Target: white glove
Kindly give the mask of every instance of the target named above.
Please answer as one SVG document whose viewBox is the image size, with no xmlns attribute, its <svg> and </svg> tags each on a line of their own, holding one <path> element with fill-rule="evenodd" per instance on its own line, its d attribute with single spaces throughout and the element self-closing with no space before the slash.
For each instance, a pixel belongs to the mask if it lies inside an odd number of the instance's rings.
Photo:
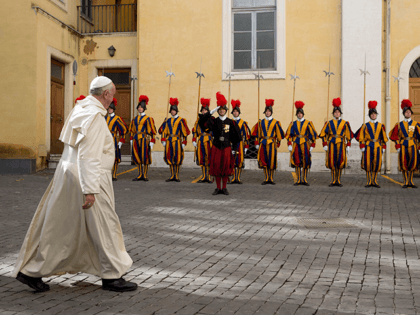
<svg viewBox="0 0 420 315">
<path fill-rule="evenodd" d="M 130 146 L 132 146 L 133 142 L 133 140 L 130 140 Z"/>
<path fill-rule="evenodd" d="M 182 144 L 182 149 L 186 148 L 185 147 L 185 144 Z"/>
<path fill-rule="evenodd" d="M 166 141 L 162 141 L 163 148 L 164 147 L 166 146 Z"/>
<path fill-rule="evenodd" d="M 244 150 L 244 154 L 246 154 L 248 150 L 246 147 Z M 419 150 L 419 152 L 420 152 L 420 151 Z"/>
<path fill-rule="evenodd" d="M 384 153 L 386 149 L 384 147 L 382 150 L 382 153 Z"/>
<path fill-rule="evenodd" d="M 328 146 L 324 146 L 323 149 L 326 151 L 328 151 Z"/>
<path fill-rule="evenodd" d="M 259 149 L 259 145 L 256 145 L 255 147 L 258 151 Z"/>
<path fill-rule="evenodd" d="M 310 147 L 309 151 L 312 152 L 313 148 L 314 147 Z"/>
<path fill-rule="evenodd" d="M 197 144 L 194 140 L 192 143 L 194 147 L 197 147 Z"/>
<path fill-rule="evenodd" d="M 348 155 L 350 147 L 348 145 L 346 148 L 346 152 Z"/>
<path fill-rule="evenodd" d="M 232 155 L 235 155 L 236 153 L 236 151 L 234 150 L 232 150 Z"/>
<path fill-rule="evenodd" d="M 152 143 L 151 141 L 149 144 L 150 146 L 151 151 L 152 150 L 154 145 L 153 141 Z"/>
<path fill-rule="evenodd" d="M 401 149 L 399 147 L 397 150 L 398 154 L 399 153 Z M 420 149 L 419 152 L 420 154 Z"/>
<path fill-rule="evenodd" d="M 292 150 L 292 145 L 289 145 L 288 148 L 289 152 L 293 151 Z"/>
<path fill-rule="evenodd" d="M 121 149 L 121 148 L 123 144 L 124 143 L 120 142 L 118 144 L 119 149 Z"/>
<path fill-rule="evenodd" d="M 362 147 L 361 152 L 364 152 L 365 150 L 365 148 L 363 148 Z"/>
<path fill-rule="evenodd" d="M 212 115 L 218 110 L 220 106 L 219 106 L 214 109 L 210 111 L 211 116 Z"/>
</svg>

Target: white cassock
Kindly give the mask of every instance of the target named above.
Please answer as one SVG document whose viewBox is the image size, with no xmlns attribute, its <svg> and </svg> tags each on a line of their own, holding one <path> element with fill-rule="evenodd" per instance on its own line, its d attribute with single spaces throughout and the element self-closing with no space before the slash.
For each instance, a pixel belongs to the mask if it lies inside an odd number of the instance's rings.
<svg viewBox="0 0 420 315">
<path fill-rule="evenodd" d="M 15 278 L 19 271 L 31 277 L 45 277 L 67 273 L 85 272 L 106 279 L 118 279 L 132 266 L 132 260 L 126 251 L 119 219 L 116 213 L 112 180 L 112 169 L 115 158 L 114 142 L 105 120 L 106 111 L 101 103 L 91 95 L 78 103 L 67 118 L 59 139 L 64 143 L 64 150 L 54 176 L 35 213 L 21 249 L 13 274 Z M 94 194 L 96 201 L 90 209 L 83 210 L 84 194 Z"/>
</svg>

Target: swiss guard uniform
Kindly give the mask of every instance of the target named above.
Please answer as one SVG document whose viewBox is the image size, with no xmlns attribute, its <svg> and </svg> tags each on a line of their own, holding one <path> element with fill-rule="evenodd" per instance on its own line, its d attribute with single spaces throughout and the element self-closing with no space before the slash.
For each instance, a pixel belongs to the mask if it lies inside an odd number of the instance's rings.
<svg viewBox="0 0 420 315">
<path fill-rule="evenodd" d="M 184 158 L 184 148 L 187 143 L 187 137 L 190 133 L 186 120 L 178 116 L 178 105 L 179 103 L 177 98 L 170 98 L 170 113 L 172 110 L 177 111 L 175 115 L 165 120 L 159 129 L 159 132 L 162 136 L 161 140 L 164 147 L 164 162 L 170 166 L 171 177 L 165 181 L 171 181 L 180 182 L 179 175 L 179 170 Z"/>
<path fill-rule="evenodd" d="M 382 155 L 386 148 L 386 143 L 388 140 L 385 129 L 385 126 L 377 121 L 377 119 L 373 120 L 371 118 L 370 122 L 363 124 L 356 134 L 356 139 L 360 144 L 360 148 L 362 152 L 361 168 L 366 171 L 367 181 L 366 187 L 373 187 L 380 188 L 377 181 L 377 176 L 381 169 L 382 163 Z M 377 114 L 376 105 L 377 107 L 377 101 L 369 101 L 368 105 L 369 109 L 369 118 L 373 114 Z"/>
<path fill-rule="evenodd" d="M 198 117 L 192 131 L 193 137 L 192 141 L 195 148 L 195 156 L 197 165 L 201 166 L 202 172 L 202 177 L 197 181 L 200 183 L 213 183 L 210 179 L 210 156 L 212 145 L 212 137 L 211 133 L 208 133 L 203 130 L 198 123 L 199 119 Z M 200 112 L 203 113 L 203 111 L 209 111 L 210 99 L 201 98 L 201 102 L 202 106 Z"/>
<path fill-rule="evenodd" d="M 118 165 L 121 161 L 121 147 L 124 142 L 125 144 L 125 136 L 128 130 L 127 126 L 121 117 L 115 114 L 115 110 L 117 105 L 117 100 L 114 98 L 109 107 L 108 113 L 105 117 L 106 122 L 114 140 L 115 150 L 115 160 L 112 172 L 112 180 L 115 181 L 117 180 L 117 175 Z M 109 109 L 113 109 L 112 113 L 109 113 Z"/>
<path fill-rule="evenodd" d="M 396 124 L 389 134 L 390 140 L 395 141 L 395 146 L 399 154 L 399 169 L 403 172 L 404 182 L 403 188 L 411 187 L 418 188 L 413 182 L 414 171 L 418 168 L 418 158 L 420 135 L 420 124 L 417 122 L 412 120 L 410 114 L 407 118 L 406 113 L 409 112 L 413 113 L 411 108 L 412 104 L 410 100 L 404 99 L 401 104 L 401 107 L 403 111 L 404 120 Z"/>
<path fill-rule="evenodd" d="M 280 145 L 280 141 L 285 137 L 285 135 L 280 122 L 272 118 L 274 100 L 270 99 L 266 99 L 266 107 L 264 111 L 266 117 L 260 120 L 252 129 L 252 135 L 256 137 L 255 144 L 258 151 L 258 156 L 257 156 L 259 167 L 264 170 L 265 178 L 261 185 L 271 184 L 275 186 L 274 177 L 274 172 L 277 167 L 277 149 Z M 271 112 L 270 116 L 267 116 L 267 111 Z"/>
<path fill-rule="evenodd" d="M 228 177 L 232 175 L 234 166 L 234 159 L 233 155 L 237 154 L 233 148 L 237 148 L 241 140 L 239 128 L 235 122 L 226 116 L 227 110 L 226 106 L 227 102 L 224 96 L 219 92 L 216 94 L 218 107 L 210 112 L 199 115 L 199 124 L 201 128 L 208 132 L 212 132 L 213 136 L 213 145 L 211 153 L 210 171 L 210 175 L 216 177 L 216 181 L 217 187 L 213 193 L 213 195 L 222 194 L 229 195 L 229 194 L 226 188 Z M 215 119 L 212 115 L 217 110 L 220 116 Z M 222 117 L 220 114 L 222 109 L 226 111 Z M 223 182 L 223 187 L 222 189 L 221 182 Z"/>
<path fill-rule="evenodd" d="M 340 117 L 336 118 L 334 115 L 334 118 L 325 124 L 319 136 L 323 141 L 323 145 L 324 149 L 327 153 L 326 158 L 326 167 L 331 169 L 331 175 L 332 179 L 329 187 L 336 186 L 342 187 L 341 181 L 342 169 L 347 166 L 347 155 L 353 136 L 349 123 Z M 333 100 L 333 115 L 337 112 L 339 112 L 341 117 L 342 111 L 340 107 L 341 103 L 340 97 Z"/>
<path fill-rule="evenodd" d="M 234 168 L 234 174 L 231 184 L 243 184 L 240 178 L 242 171 L 244 167 L 244 157 L 246 153 L 249 148 L 250 130 L 246 121 L 242 120 L 239 116 L 241 114 L 240 109 L 241 102 L 238 100 L 231 100 L 233 120 L 237 123 L 241 136 L 241 140 L 236 148 L 233 148 L 236 152 Z M 234 114 L 236 112 L 239 114 L 236 118 Z"/>
<path fill-rule="evenodd" d="M 298 119 L 290 124 L 286 133 L 286 137 L 288 140 L 288 148 L 291 153 L 290 158 L 291 167 L 294 167 L 297 176 L 297 180 L 294 184 L 295 186 L 300 185 L 310 186 L 307 180 L 307 173 L 311 166 L 311 151 L 315 146 L 315 142 L 318 136 L 313 124 L 311 121 L 305 120 L 303 116 L 301 119 Z M 300 101 L 296 101 L 295 104 L 296 110 L 296 116 L 300 113 L 304 114 L 303 107 L 305 104 Z"/>
<path fill-rule="evenodd" d="M 132 147 L 132 158 L 134 162 L 138 167 L 139 172 L 137 177 L 132 180 L 135 181 L 141 181 L 139 180 L 147 181 L 149 180 L 147 175 L 149 166 L 152 162 L 152 158 L 151 151 L 155 143 L 156 129 L 154 121 L 152 117 L 147 116 L 145 112 L 147 109 L 146 105 L 148 104 L 149 99 L 146 95 L 141 95 L 139 98 L 139 102 L 137 108 L 139 115 L 132 120 L 129 128 L 131 136 L 130 138 Z"/>
</svg>

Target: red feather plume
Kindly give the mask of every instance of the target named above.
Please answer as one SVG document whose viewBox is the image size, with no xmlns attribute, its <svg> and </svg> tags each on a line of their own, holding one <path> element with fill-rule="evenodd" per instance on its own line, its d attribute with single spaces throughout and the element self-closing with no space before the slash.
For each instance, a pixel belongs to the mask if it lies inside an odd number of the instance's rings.
<svg viewBox="0 0 420 315">
<path fill-rule="evenodd" d="M 201 99 L 201 105 L 204 107 L 209 107 L 210 103 L 210 99 L 202 98 Z"/>
<path fill-rule="evenodd" d="M 117 99 L 115 98 L 113 98 L 113 102 L 115 107 L 117 107 Z"/>
<path fill-rule="evenodd" d="M 368 103 L 368 107 L 369 109 L 373 109 L 377 107 L 377 101 L 369 101 Z"/>
<path fill-rule="evenodd" d="M 403 99 L 401 103 L 401 107 L 403 110 L 406 106 L 407 107 L 411 108 L 412 106 L 412 102 L 408 99 Z"/>
<path fill-rule="evenodd" d="M 274 99 L 267 99 L 266 98 L 265 103 L 267 107 L 271 106 L 271 108 L 274 104 Z"/>
<path fill-rule="evenodd" d="M 140 95 L 139 99 L 139 103 L 143 101 L 145 101 L 146 105 L 148 104 L 149 100 L 149 98 L 145 95 Z"/>
<path fill-rule="evenodd" d="M 332 104 L 334 107 L 338 107 L 341 106 L 341 99 L 339 98 L 335 98 L 334 100 L 333 98 Z"/>
<path fill-rule="evenodd" d="M 234 100 L 232 99 L 231 101 L 232 109 L 237 108 L 235 107 L 240 108 L 241 103 L 240 100 Z"/>
<path fill-rule="evenodd" d="M 170 98 L 170 105 L 173 106 L 178 106 L 179 102 L 177 98 Z"/>
<path fill-rule="evenodd" d="M 77 99 L 76 97 L 75 103 L 77 103 L 77 101 L 82 100 L 86 98 L 84 95 L 80 95 Z"/>
<path fill-rule="evenodd" d="M 295 107 L 298 109 L 303 108 L 305 104 L 303 103 L 305 102 L 300 101 L 296 101 L 295 103 Z"/>
<path fill-rule="evenodd" d="M 227 101 L 225 97 L 219 92 L 216 93 L 217 102 L 217 106 L 225 106 L 227 103 Z"/>
</svg>

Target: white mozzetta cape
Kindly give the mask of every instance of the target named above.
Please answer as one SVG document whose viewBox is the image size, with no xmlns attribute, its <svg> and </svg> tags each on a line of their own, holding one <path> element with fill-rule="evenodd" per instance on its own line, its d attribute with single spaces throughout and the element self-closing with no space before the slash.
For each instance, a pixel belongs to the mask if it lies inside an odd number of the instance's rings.
<svg viewBox="0 0 420 315">
<path fill-rule="evenodd" d="M 13 274 L 15 277 L 19 271 L 31 277 L 44 277 L 68 273 L 86 272 L 107 279 L 120 278 L 133 263 L 125 249 L 121 227 L 115 209 L 114 194 L 111 173 L 115 157 L 113 138 L 104 119 L 106 111 L 100 102 L 91 95 L 76 104 L 65 123 L 60 138 L 64 145 L 63 154 L 54 176 L 36 211 L 22 246 Z M 95 203 L 89 210 L 83 210 L 84 194 L 95 194 Z"/>
</svg>

